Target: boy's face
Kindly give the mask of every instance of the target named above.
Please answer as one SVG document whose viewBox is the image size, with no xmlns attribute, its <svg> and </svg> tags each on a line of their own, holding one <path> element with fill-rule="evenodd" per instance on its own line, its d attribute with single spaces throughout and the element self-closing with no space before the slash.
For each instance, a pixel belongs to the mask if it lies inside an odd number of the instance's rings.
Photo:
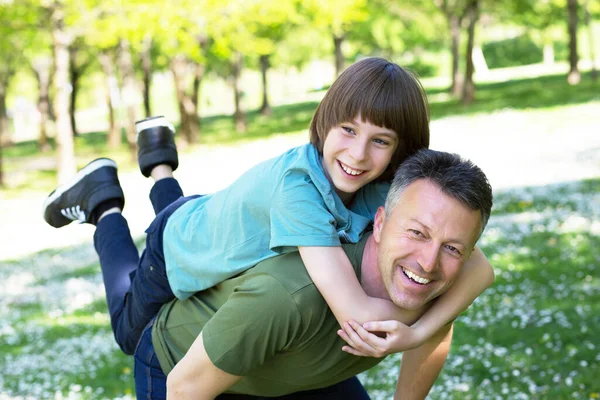
<svg viewBox="0 0 600 400">
<path fill-rule="evenodd" d="M 362 121 L 359 114 L 355 120 L 339 124 L 329 131 L 323 146 L 323 159 L 322 163 L 327 177 L 334 187 L 336 192 L 345 203 L 351 200 L 353 195 L 363 186 L 379 177 L 386 169 L 390 163 L 399 141 L 396 133 L 392 130 L 373 125 L 366 121 Z"/>
</svg>

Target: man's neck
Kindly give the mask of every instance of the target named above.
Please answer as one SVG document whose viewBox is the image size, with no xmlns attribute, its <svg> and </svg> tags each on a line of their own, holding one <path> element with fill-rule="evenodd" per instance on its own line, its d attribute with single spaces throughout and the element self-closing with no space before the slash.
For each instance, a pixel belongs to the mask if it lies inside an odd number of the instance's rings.
<svg viewBox="0 0 600 400">
<path fill-rule="evenodd" d="M 361 267 L 361 284 L 363 288 L 368 296 L 386 299 L 390 299 L 383 283 L 378 265 L 377 248 L 373 235 L 368 237 L 368 238 L 364 248 Z"/>
</svg>

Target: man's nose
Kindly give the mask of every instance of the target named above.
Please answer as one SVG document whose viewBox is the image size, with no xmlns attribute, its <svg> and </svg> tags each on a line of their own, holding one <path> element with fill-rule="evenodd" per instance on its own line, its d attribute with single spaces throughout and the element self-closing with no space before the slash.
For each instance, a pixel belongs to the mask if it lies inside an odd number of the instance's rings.
<svg viewBox="0 0 600 400">
<path fill-rule="evenodd" d="M 432 242 L 425 243 L 420 253 L 419 257 L 418 262 L 421 267 L 425 272 L 430 273 L 434 271 L 437 267 L 439 262 L 440 252 L 440 247 L 436 243 Z"/>
</svg>

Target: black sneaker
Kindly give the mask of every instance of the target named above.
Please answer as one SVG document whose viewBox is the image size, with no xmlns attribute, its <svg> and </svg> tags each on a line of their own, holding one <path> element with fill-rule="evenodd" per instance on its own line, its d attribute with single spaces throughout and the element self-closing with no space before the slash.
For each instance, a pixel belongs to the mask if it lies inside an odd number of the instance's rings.
<svg viewBox="0 0 600 400">
<path fill-rule="evenodd" d="M 167 164 L 175 171 L 178 166 L 178 156 L 174 138 L 174 127 L 162 116 L 155 116 L 136 122 L 136 140 L 138 148 L 138 161 L 140 170 L 145 177 L 149 177 L 153 168 L 158 165 L 163 164 Z"/>
<path fill-rule="evenodd" d="M 122 207 L 124 203 L 124 195 L 117 176 L 117 165 L 113 160 L 106 158 L 100 158 L 91 162 L 83 168 L 68 182 L 60 186 L 51 193 L 45 201 L 43 207 L 43 217 L 52 226 L 58 228 L 75 221 L 82 223 L 95 223 L 93 213 L 95 207 L 108 200 L 117 200 Z"/>
</svg>

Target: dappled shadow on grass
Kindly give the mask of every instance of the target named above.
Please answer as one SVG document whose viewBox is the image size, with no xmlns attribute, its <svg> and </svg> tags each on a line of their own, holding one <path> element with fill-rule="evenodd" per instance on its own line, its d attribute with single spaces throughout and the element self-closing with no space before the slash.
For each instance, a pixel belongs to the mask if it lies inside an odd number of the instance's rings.
<svg viewBox="0 0 600 400">
<path fill-rule="evenodd" d="M 578 210 L 579 205 L 575 199 L 569 196 L 574 190 L 574 186 L 576 186 L 576 192 L 582 195 L 588 195 L 600 192 L 600 178 L 591 178 L 573 182 L 556 183 L 551 185 L 535 186 L 526 187 L 515 191 L 511 190 L 503 191 L 494 194 L 494 205 L 492 211 L 492 215 L 510 214 L 528 212 L 540 212 L 552 208 L 554 209 L 559 208 L 569 210 Z M 547 195 L 552 192 L 552 196 Z"/>
<path fill-rule="evenodd" d="M 201 136 L 201 142 L 208 143 L 229 143 L 243 140 L 264 138 L 277 134 L 296 133 L 303 130 L 308 130 L 309 124 L 318 102 L 305 102 L 273 107 L 271 116 L 263 116 L 257 111 L 251 111 L 247 113 L 247 122 L 248 128 L 246 132 L 236 132 L 234 122 L 232 117 L 228 115 L 221 115 L 202 119 Z"/>
<path fill-rule="evenodd" d="M 30 332 L 22 332 L 19 338 L 12 338 L 9 344 L 0 340 L 0 351 L 4 355 L 0 365 L 3 371 L 3 393 L 20 396 L 42 398 L 55 398 L 57 392 L 68 398 L 113 398 L 133 393 L 132 359 L 121 353 L 113 342 L 112 333 L 105 319 L 97 319 L 94 314 L 84 315 L 80 311 L 79 315 L 68 315 L 50 320 L 28 321 L 28 327 L 39 327 Z"/>
<path fill-rule="evenodd" d="M 456 99 L 430 102 L 432 120 L 453 115 L 466 115 L 476 113 L 488 113 L 507 108 L 515 109 L 546 108 L 569 104 L 579 104 L 600 99 L 600 81 L 594 82 L 589 75 L 584 74 L 579 85 L 572 86 L 567 83 L 566 75 L 561 74 L 513 80 L 504 82 L 476 84 L 476 99 L 472 104 L 465 106 Z M 431 95 L 440 93 L 438 91 L 432 90 Z"/>
<path fill-rule="evenodd" d="M 461 318 L 457 319 L 454 345 L 462 356 L 465 351 L 484 351 L 471 362 L 468 371 L 477 386 L 488 380 L 498 380 L 496 393 L 500 392 L 501 384 L 532 396 L 530 384 L 537 387 L 537 394 L 543 398 L 568 398 L 583 384 L 583 394 L 597 392 L 600 386 L 592 371 L 584 367 L 595 363 L 596 352 L 590 352 L 590 347 L 597 343 L 596 333 L 600 328 L 600 283 L 597 277 L 597 265 L 600 260 L 600 237 L 584 232 L 562 233 L 543 231 L 522 236 L 509 234 L 483 249 L 486 254 L 502 254 L 492 262 L 500 271 L 492 288 L 487 291 L 482 305 L 475 305 L 466 322 Z M 468 370 L 458 365 L 452 374 L 457 375 Z"/>
</svg>

